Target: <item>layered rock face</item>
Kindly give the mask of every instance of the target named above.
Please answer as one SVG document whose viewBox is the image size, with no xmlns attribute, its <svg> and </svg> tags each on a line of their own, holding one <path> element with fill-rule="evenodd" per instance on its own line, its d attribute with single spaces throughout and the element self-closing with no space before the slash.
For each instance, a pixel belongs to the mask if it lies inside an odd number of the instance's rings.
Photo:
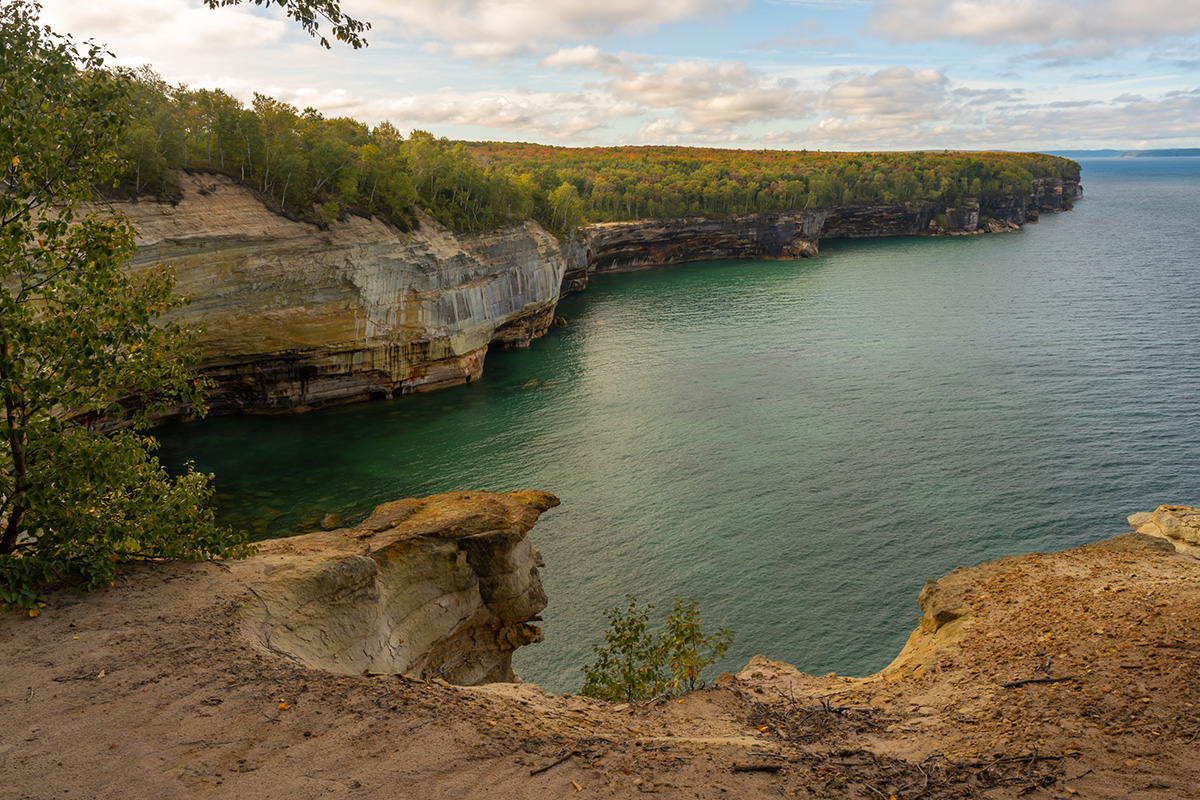
<svg viewBox="0 0 1200 800">
<path fill-rule="evenodd" d="M 177 205 L 156 202 L 122 203 L 116 207 L 131 218 L 139 234 L 139 249 L 132 266 L 163 260 L 176 266 L 179 291 L 193 300 L 181 314 L 191 324 L 202 325 L 203 371 L 218 382 L 209 395 L 212 408 L 269 411 L 310 407 L 454 385 L 479 377 L 489 345 L 523 346 L 548 328 L 567 266 L 564 246 L 533 222 L 479 235 L 454 235 L 430 219 L 423 220 L 420 230 L 407 234 L 377 220 L 349 217 L 326 230 L 273 213 L 247 189 L 220 175 L 181 175 L 183 197 Z"/>
<path fill-rule="evenodd" d="M 675 219 L 638 222 L 596 224 L 588 227 L 585 234 L 588 251 L 588 271 L 625 271 L 685 262 L 732 258 L 791 259 L 816 255 L 816 238 L 822 228 L 827 213 L 823 211 L 749 215 L 727 219 Z"/>
<path fill-rule="evenodd" d="M 510 657 L 518 646 L 542 641 L 541 629 L 532 624 L 547 602 L 537 573 L 542 560 L 526 535 L 541 514 L 559 503 L 554 496 L 537 490 L 499 495 L 482 492 L 456 492 L 383 504 L 357 527 L 264 542 L 254 558 L 234 565 L 238 571 L 258 571 L 264 578 L 248 582 L 254 599 L 244 616 L 246 634 L 266 648 L 316 668 L 346 674 L 401 674 L 465 685 L 514 680 Z"/>
<path fill-rule="evenodd" d="M 929 235 L 954 235 L 1015 230 L 1025 222 L 1037 221 L 1040 211 L 1069 211 L 1082 192 L 1077 181 L 1038 181 L 1029 196 L 965 201 L 959 208 L 930 203 L 855 204 L 808 211 L 749 215 L 725 220 L 678 219 L 590 225 L 584 233 L 587 268 L 569 273 L 564 292 L 585 288 L 588 272 L 626 271 L 692 261 L 723 259 L 792 259 L 817 255 L 820 239 Z"/>
<path fill-rule="evenodd" d="M 479 377 L 489 347 L 523 347 L 549 329 L 559 294 L 585 288 L 590 274 L 717 259 L 791 259 L 817 255 L 819 239 L 969 233 L 1014 229 L 1044 210 L 1066 210 L 1081 193 L 1077 183 L 1039 182 L 1032 195 L 947 208 L 927 203 L 854 205 L 815 210 L 751 215 L 721 220 L 678 219 L 592 225 L 580 238 L 562 243 L 532 221 L 483 234 L 455 235 L 426 217 L 417 231 L 406 234 L 378 220 L 351 216 L 325 229 L 289 219 L 269 209 L 251 191 L 220 175 L 182 174 L 180 202 L 117 203 L 138 230 L 139 248 L 131 266 L 166 260 L 176 267 L 179 288 L 193 303 L 177 315 L 203 329 L 201 370 L 217 383 L 207 397 L 212 409 L 257 412 L 290 411 L 457 385 Z"/>
<path fill-rule="evenodd" d="M 1200 508 L 1163 505 L 1153 512 L 1142 512 L 1128 516 L 1128 523 L 1139 533 L 1159 537 L 1167 540 L 1180 552 L 1200 557 Z"/>
</svg>

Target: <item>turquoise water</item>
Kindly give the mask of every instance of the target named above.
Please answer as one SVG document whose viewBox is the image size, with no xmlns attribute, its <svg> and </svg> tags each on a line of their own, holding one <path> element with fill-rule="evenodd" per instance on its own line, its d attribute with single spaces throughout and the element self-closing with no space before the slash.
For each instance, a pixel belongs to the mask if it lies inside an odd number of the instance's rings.
<svg viewBox="0 0 1200 800">
<path fill-rule="evenodd" d="M 353 520 L 384 500 L 461 488 L 550 490 L 563 500 L 531 533 L 546 562 L 546 642 L 517 652 L 521 676 L 554 691 L 574 690 L 606 623 L 601 609 L 620 604 L 626 592 L 665 608 L 676 595 L 696 597 L 708 624 L 730 627 L 739 635 L 723 666 L 736 669 L 759 652 L 811 673 L 871 674 L 894 658 L 919 616 L 915 598 L 927 578 L 1002 555 L 1068 547 L 1126 531 L 1125 515 L 1166 503 L 1200 503 L 1200 214 L 1200 159 L 1115 159 L 1084 162 L 1085 197 L 1071 214 L 1049 215 L 1011 235 L 823 243 L 821 258 L 791 262 L 713 262 L 603 278 L 559 306 L 570 322 L 525 350 L 489 354 L 483 380 L 459 389 L 295 417 L 223 418 L 160 429 L 164 460 L 216 472 L 227 518 L 277 535 L 331 511 Z"/>
</svg>

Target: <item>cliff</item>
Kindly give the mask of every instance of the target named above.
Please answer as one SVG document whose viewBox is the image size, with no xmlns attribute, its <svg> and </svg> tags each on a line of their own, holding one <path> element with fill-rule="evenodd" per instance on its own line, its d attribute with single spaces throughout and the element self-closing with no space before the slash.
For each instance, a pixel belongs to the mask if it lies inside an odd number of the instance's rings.
<svg viewBox="0 0 1200 800">
<path fill-rule="evenodd" d="M 270 410 L 298 409 L 461 384 L 479 376 L 489 346 L 523 346 L 549 328 L 567 264 L 563 246 L 533 222 L 480 235 L 456 236 L 427 218 L 416 233 L 406 234 L 375 219 L 349 217 L 323 230 L 314 225 L 292 221 L 266 208 L 251 191 L 222 176 L 185 174 L 181 176 L 182 199 L 178 203 L 146 202 L 115 204 L 137 228 L 139 250 L 131 265 L 164 261 L 176 266 L 179 291 L 193 300 L 182 314 L 189 323 L 202 326 L 203 371 L 217 382 L 209 401 L 213 409 Z"/>
<path fill-rule="evenodd" d="M 283 217 L 265 206 L 253 192 L 221 175 L 181 174 L 181 199 L 176 203 L 147 201 L 114 204 L 133 221 L 140 240 L 133 266 L 165 260 L 176 267 L 179 290 L 193 301 L 179 316 L 201 328 L 202 371 L 216 382 L 208 403 L 215 410 L 258 412 L 290 411 L 463 384 L 480 376 L 489 347 L 523 347 L 549 329 L 560 293 L 586 288 L 589 274 L 726 258 L 789 259 L 816 256 L 820 239 L 1010 231 L 1046 210 L 1068 210 L 1080 192 L 1078 183 L 1038 183 L 1030 196 L 969 201 L 954 209 L 929 203 L 867 204 L 720 219 L 676 219 L 590 225 L 578 238 L 561 242 L 533 222 L 479 234 L 453 234 L 427 217 L 408 235 L 380 221 L 351 216 L 323 228 Z"/>
<path fill-rule="evenodd" d="M 476 583 L 479 597 L 530 596 L 501 586 L 531 585 L 532 550 L 518 557 L 525 529 L 552 498 L 528 491 L 504 496 L 462 492 L 386 505 L 355 529 L 269 544 L 258 557 L 238 562 L 125 565 L 115 586 L 90 593 L 55 591 L 38 617 L 0 615 L 0 767 L 18 796 L 88 798 L 410 796 L 436 800 L 481 796 L 534 800 L 571 797 L 758 798 L 1066 798 L 1191 797 L 1200 781 L 1200 710 L 1195 697 L 1200 678 L 1200 563 L 1162 538 L 1133 532 L 1072 550 L 1003 558 L 931 580 L 918 599 L 923 616 L 904 650 L 886 670 L 863 678 L 806 675 L 785 663 L 757 656 L 738 673 L 721 675 L 713 687 L 677 698 L 617 704 L 544 692 L 529 684 L 447 685 L 442 667 L 465 664 L 509 622 L 483 622 L 467 637 L 459 620 L 482 620 L 474 593 L 453 587 Z M 450 646 L 396 674 L 403 661 L 392 656 L 432 632 L 435 620 Z M 1194 529 L 1200 510 L 1165 506 L 1149 516 L 1159 530 Z M 482 665 L 464 678 L 506 672 Z M 498 564 L 511 552 L 514 569 Z"/>
<path fill-rule="evenodd" d="M 1017 230 L 1023 223 L 1036 221 L 1041 212 L 1068 211 L 1083 193 L 1078 182 L 1038 180 L 1029 196 L 967 199 L 957 208 L 928 202 L 851 204 L 799 212 L 756 214 L 717 220 L 697 218 L 599 224 L 588 226 L 583 236 L 587 252 L 584 266 L 569 272 L 563 290 L 572 291 L 586 287 L 588 274 L 606 271 L 627 271 L 685 262 L 721 259 L 791 259 L 818 255 L 820 239 L 828 239 L 931 235 L 956 235 Z"/>
<path fill-rule="evenodd" d="M 285 655 L 311 667 L 343 674 L 406 674 L 427 679 L 436 677 L 460 685 L 514 680 L 510 657 L 519 646 L 542 641 L 542 631 L 531 623 L 547 602 L 537 573 L 542 560 L 526 535 L 543 512 L 559 503 L 548 493 L 531 491 L 499 495 L 480 492 L 456 492 L 383 504 L 358 526 L 264 542 L 256 556 L 236 566 L 239 572 L 260 571 L 267 579 L 248 582 L 256 601 L 244 615 L 247 636 L 268 650 Z"/>
</svg>

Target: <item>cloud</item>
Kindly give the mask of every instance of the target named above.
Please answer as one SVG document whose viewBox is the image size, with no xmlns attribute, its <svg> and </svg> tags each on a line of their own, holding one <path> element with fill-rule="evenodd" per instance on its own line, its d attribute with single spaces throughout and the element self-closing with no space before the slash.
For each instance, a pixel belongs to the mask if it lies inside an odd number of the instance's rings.
<svg viewBox="0 0 1200 800">
<path fill-rule="evenodd" d="M 887 118 L 889 125 L 906 124 L 936 119 L 947 114 L 947 79 L 938 71 L 931 69 L 915 71 L 907 67 L 896 67 L 869 74 L 852 77 L 836 83 L 825 92 L 818 104 L 820 108 L 831 111 L 841 117 L 864 117 Z"/>
<path fill-rule="evenodd" d="M 631 69 L 605 83 L 605 88 L 616 98 L 654 110 L 674 110 L 679 118 L 688 122 L 721 129 L 749 121 L 796 117 L 804 113 L 814 100 L 813 93 L 800 90 L 793 80 L 767 77 L 741 63 L 727 62 L 714 65 L 692 61 L 681 61 L 663 66 L 639 71 Z"/>
<path fill-rule="evenodd" d="M 643 142 L 658 144 L 699 143 L 713 145 L 734 145 L 744 141 L 745 135 L 726 130 L 716 130 L 704 125 L 684 120 L 668 119 L 657 119 L 642 127 L 638 132 L 638 139 Z"/>
<path fill-rule="evenodd" d="M 240 6 L 213 11 L 187 0 L 123 0 L 118 9 L 106 3 L 71 0 L 42 0 L 41 20 L 56 30 L 70 30 L 82 38 L 92 38 L 105 45 L 119 56 L 119 63 L 141 63 L 148 58 L 166 61 L 165 54 L 178 52 L 205 53 L 259 48 L 280 42 L 291 26 L 282 19 L 264 17 Z"/>
<path fill-rule="evenodd" d="M 851 40 L 845 36 L 829 37 L 822 37 L 815 35 L 821 32 L 821 24 L 814 21 L 804 21 L 794 25 L 790 31 L 779 37 L 759 42 L 755 45 L 755 49 L 766 50 L 771 50 L 783 48 L 796 48 L 822 50 L 848 50 L 851 46 Z"/>
<path fill-rule="evenodd" d="M 836 147 L 909 148 L 934 149 L 941 148 L 1042 149 L 1067 145 L 1081 149 L 1091 146 L 1141 147 L 1190 146 L 1194 141 L 1194 133 L 1200 126 L 1200 89 L 1175 90 L 1155 97 L 1129 93 L 1112 98 L 1040 103 L 1013 103 L 1011 97 L 995 96 L 996 106 L 971 109 L 967 101 L 979 92 L 953 87 L 947 94 L 941 113 L 919 121 L 892 114 L 830 115 L 805 128 L 773 131 L 760 138 L 765 145 L 798 147 L 834 143 Z"/>
<path fill-rule="evenodd" d="M 666 24 L 689 20 L 718 17 L 744 6 L 748 0 L 606 0 L 598 3 L 593 0 L 479 0 L 421 0 L 398 3 L 393 0 L 360 0 L 355 13 L 370 20 L 382 31 L 412 39 L 428 38 L 445 43 L 452 54 L 464 57 L 492 58 L 542 52 L 558 43 L 590 40 L 620 34 L 645 34 Z"/>
<path fill-rule="evenodd" d="M 573 48 L 561 49 L 542 59 L 541 65 L 559 69 L 566 69 L 577 67 L 607 74 L 621 74 L 627 72 L 628 68 L 624 60 L 619 56 L 604 53 L 593 45 L 582 45 Z"/>
<path fill-rule="evenodd" d="M 1200 34 L 1200 0 L 1139 0 L 1135 3 L 1124 0 L 1010 0 L 1002 3 L 991 0 L 881 0 L 875 7 L 870 24 L 872 31 L 902 42 L 920 42 L 947 39 L 963 39 L 987 45 L 1028 45 L 1042 48 L 1035 55 L 1042 60 L 1064 62 L 1100 58 L 1127 48 L 1151 45 L 1161 40 Z"/>
<path fill-rule="evenodd" d="M 372 124 L 388 119 L 403 131 L 418 127 L 452 126 L 493 131 L 506 130 L 543 141 L 568 142 L 609 127 L 611 120 L 640 114 L 642 109 L 635 105 L 621 102 L 605 94 L 587 93 L 545 93 L 516 90 L 497 92 L 462 92 L 449 89 L 384 99 L 357 96 L 343 90 L 321 91 L 310 89 L 276 88 L 264 91 L 275 99 L 299 108 L 314 107 L 327 116 L 347 116 Z M 242 97 L 243 91 L 232 91 L 235 96 Z"/>
<path fill-rule="evenodd" d="M 1016 140 L 1055 142 L 1079 141 L 1123 143 L 1137 141 L 1152 142 L 1194 141 L 1195 131 L 1200 128 L 1200 89 L 1172 91 L 1158 97 L 1149 98 L 1139 94 L 1124 94 L 1110 101 L 1063 107 L 1049 104 L 998 114 L 988 120 L 988 129 L 1005 131 Z"/>
</svg>

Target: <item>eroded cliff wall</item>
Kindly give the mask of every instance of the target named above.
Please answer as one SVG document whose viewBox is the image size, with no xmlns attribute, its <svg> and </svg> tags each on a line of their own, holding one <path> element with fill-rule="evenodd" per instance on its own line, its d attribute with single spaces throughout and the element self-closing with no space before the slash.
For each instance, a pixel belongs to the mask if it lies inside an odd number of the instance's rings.
<svg viewBox="0 0 1200 800">
<path fill-rule="evenodd" d="M 456 235 L 426 217 L 416 231 L 407 234 L 378 220 L 351 216 L 324 228 L 286 218 L 267 207 L 252 191 L 221 175 L 183 174 L 180 202 L 117 203 L 139 231 L 139 249 L 132 266 L 164 260 L 176 266 L 180 289 L 193 303 L 178 315 L 202 328 L 203 371 L 217 383 L 208 395 L 210 408 L 256 412 L 288 411 L 457 385 L 479 377 L 489 347 L 523 346 L 549 329 L 559 294 L 586 288 L 589 274 L 718 259 L 792 259 L 817 255 L 819 239 L 974 233 L 1015 229 L 1044 211 L 1068 210 L 1080 193 L 1078 183 L 1039 182 L 1030 196 L 968 201 L 953 209 L 929 203 L 865 204 L 722 219 L 677 219 L 591 225 L 575 239 L 560 242 L 533 221 L 482 234 Z"/>
<path fill-rule="evenodd" d="M 182 200 L 176 204 L 147 202 L 117 204 L 139 231 L 139 249 L 133 264 L 167 261 L 176 267 L 179 291 L 193 300 L 181 316 L 202 327 L 203 370 L 218 383 L 209 395 L 212 408 L 255 411 L 303 408 L 460 384 L 479 376 L 489 345 L 520 346 L 547 330 L 567 266 L 565 246 L 533 222 L 478 235 L 455 235 L 428 218 L 410 235 L 374 219 L 349 217 L 325 229 L 288 219 L 268 209 L 251 191 L 220 175 L 181 175 Z"/>
<path fill-rule="evenodd" d="M 541 629 L 532 624 L 547 602 L 538 574 L 541 558 L 526 535 L 541 514 L 559 503 L 554 496 L 539 490 L 498 494 L 464 491 L 385 503 L 357 527 L 262 542 L 260 553 L 233 567 L 247 575 L 253 598 L 244 615 L 246 634 L 266 648 L 316 668 L 344 674 L 405 674 L 465 685 L 514 680 L 510 657 L 519 646 L 542 641 Z"/>
<path fill-rule="evenodd" d="M 757 214 L 719 220 L 697 218 L 597 224 L 587 227 L 584 236 L 586 270 L 578 267 L 567 275 L 564 292 L 586 288 L 588 273 L 635 270 L 691 261 L 750 258 L 767 259 L 790 259 L 817 255 L 821 239 L 932 235 L 955 235 L 1016 230 L 1020 225 L 1037 220 L 1041 212 L 1070 210 L 1082 191 L 1077 181 L 1037 181 L 1029 196 L 969 199 L 955 207 L 926 202 L 894 203 L 865 203 L 794 212 Z"/>
</svg>

